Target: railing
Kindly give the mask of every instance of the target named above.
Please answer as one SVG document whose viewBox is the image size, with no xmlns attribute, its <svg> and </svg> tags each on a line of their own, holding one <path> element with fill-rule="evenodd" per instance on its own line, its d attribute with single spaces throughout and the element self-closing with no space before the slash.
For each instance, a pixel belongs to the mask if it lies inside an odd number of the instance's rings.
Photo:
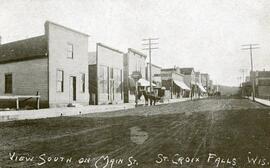
<svg viewBox="0 0 270 168">
<path fill-rule="evenodd" d="M 19 110 L 19 103 L 20 99 L 25 99 L 22 101 L 24 101 L 28 100 L 32 98 L 36 98 L 36 109 L 39 109 L 40 105 L 40 96 L 38 91 L 36 95 L 13 95 L 7 96 L 9 95 L 4 96 L 0 96 L 0 100 L 16 100 L 16 110 Z"/>
</svg>

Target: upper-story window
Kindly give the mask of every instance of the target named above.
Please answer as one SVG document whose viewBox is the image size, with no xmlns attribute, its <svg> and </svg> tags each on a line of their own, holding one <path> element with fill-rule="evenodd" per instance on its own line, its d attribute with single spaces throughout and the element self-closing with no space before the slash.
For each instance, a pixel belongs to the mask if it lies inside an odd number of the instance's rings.
<svg viewBox="0 0 270 168">
<path fill-rule="evenodd" d="M 69 43 L 67 45 L 67 58 L 69 58 L 73 59 L 74 53 L 74 49 L 73 44 Z"/>
</svg>

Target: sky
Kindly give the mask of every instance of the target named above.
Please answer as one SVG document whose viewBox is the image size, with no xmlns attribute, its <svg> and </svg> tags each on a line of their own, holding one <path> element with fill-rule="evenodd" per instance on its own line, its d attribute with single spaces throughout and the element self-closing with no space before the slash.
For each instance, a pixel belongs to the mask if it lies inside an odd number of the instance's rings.
<svg viewBox="0 0 270 168">
<path fill-rule="evenodd" d="M 259 44 L 259 49 L 253 51 L 254 70 L 270 70 L 270 0 L 152 0 L 44 0 L 0 0 L 0 33 L 3 43 L 24 39 L 44 34 L 44 22 L 48 20 L 63 25 L 90 35 L 89 40 L 89 51 L 95 51 L 95 43 L 100 42 L 127 53 L 127 48 L 133 48 L 140 51 L 148 53 L 142 49 L 142 39 L 149 38 L 159 38 L 157 47 L 159 49 L 152 51 L 152 63 L 165 68 L 177 66 L 182 67 L 194 67 L 195 71 L 199 71 L 203 73 L 208 73 L 215 84 L 219 84 L 231 86 L 238 86 L 240 82 L 238 78 L 243 75 L 240 69 L 245 69 L 244 75 L 248 74 L 250 70 L 250 53 L 246 50 L 241 50 L 243 44 Z"/>
</svg>

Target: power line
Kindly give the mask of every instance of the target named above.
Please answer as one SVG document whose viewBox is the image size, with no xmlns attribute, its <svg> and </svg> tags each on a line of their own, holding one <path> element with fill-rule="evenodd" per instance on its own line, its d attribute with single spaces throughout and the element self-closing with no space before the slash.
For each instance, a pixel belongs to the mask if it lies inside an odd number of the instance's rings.
<svg viewBox="0 0 270 168">
<path fill-rule="evenodd" d="M 258 49 L 261 47 L 257 47 L 260 45 L 258 44 L 246 44 L 241 46 L 243 47 L 242 50 L 249 50 L 250 52 L 251 67 L 252 83 L 252 93 L 253 101 L 255 101 L 255 73 L 253 71 L 253 57 L 252 52 L 254 49 Z"/>
<path fill-rule="evenodd" d="M 158 45 L 159 43 L 155 42 L 160 39 L 158 38 L 149 38 L 147 39 L 142 39 L 143 42 L 145 42 L 141 45 L 145 46 L 149 46 L 146 48 L 141 49 L 144 50 L 148 50 L 149 52 L 149 74 L 150 72 L 149 76 L 150 78 L 149 77 L 150 81 L 150 94 L 152 91 L 152 69 L 151 56 L 152 50 L 157 49 L 159 49 L 153 45 Z"/>
</svg>

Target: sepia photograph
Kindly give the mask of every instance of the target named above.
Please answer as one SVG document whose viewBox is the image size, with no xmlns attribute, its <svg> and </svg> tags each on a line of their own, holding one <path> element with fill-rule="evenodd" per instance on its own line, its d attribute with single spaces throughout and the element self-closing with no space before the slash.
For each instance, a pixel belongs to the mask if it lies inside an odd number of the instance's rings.
<svg viewBox="0 0 270 168">
<path fill-rule="evenodd" d="M 270 1 L 265 0 L 49 0 L 0 0 L 0 168 L 181 168 L 270 168 Z"/>
</svg>

